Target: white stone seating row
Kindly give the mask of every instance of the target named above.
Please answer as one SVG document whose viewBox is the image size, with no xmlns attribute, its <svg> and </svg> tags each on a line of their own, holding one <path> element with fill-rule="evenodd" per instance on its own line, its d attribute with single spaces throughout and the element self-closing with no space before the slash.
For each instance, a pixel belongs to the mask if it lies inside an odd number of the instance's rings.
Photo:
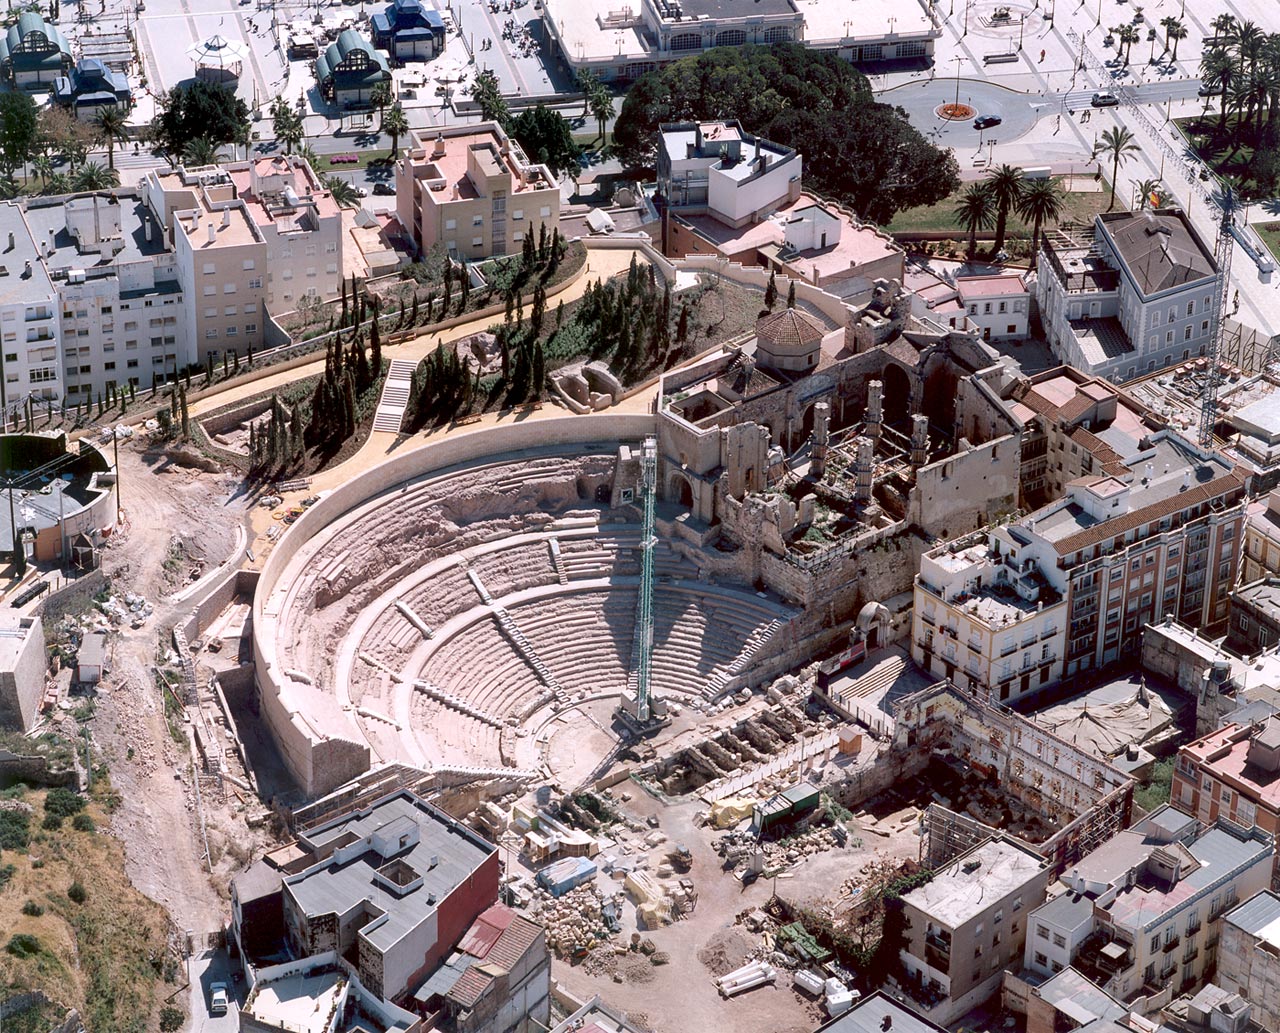
<svg viewBox="0 0 1280 1033">
<path fill-rule="evenodd" d="M 582 593 L 561 597 L 551 607 L 543 601 L 539 617 L 522 618 L 522 627 L 546 662 L 556 673 L 557 679 L 566 693 L 575 696 L 588 693 L 619 691 L 625 683 L 626 667 L 630 654 L 635 605 L 634 589 L 615 588 L 609 591 Z"/>
<path fill-rule="evenodd" d="M 556 572 L 550 560 L 545 541 L 534 540 L 496 551 L 476 554 L 468 557 L 469 565 L 483 580 L 491 595 L 499 597 L 527 588 L 556 582 Z"/>
</svg>

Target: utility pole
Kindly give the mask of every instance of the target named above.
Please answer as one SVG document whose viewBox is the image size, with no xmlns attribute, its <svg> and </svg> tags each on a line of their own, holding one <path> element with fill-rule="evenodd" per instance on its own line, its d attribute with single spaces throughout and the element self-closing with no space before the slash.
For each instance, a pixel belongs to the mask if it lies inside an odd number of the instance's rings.
<svg viewBox="0 0 1280 1033">
<path fill-rule="evenodd" d="M 121 505 L 120 484 L 120 472 L 118 458 L 118 444 L 119 438 L 118 433 L 113 431 L 113 458 L 116 477 L 115 490 L 117 498 L 117 523 L 121 518 L 122 509 Z"/>
</svg>

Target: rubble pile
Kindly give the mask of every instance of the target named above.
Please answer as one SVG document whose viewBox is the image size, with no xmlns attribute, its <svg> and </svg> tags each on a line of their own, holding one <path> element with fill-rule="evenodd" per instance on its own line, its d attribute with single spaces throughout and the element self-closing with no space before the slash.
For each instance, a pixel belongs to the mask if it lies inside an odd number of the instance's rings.
<svg viewBox="0 0 1280 1033">
<path fill-rule="evenodd" d="M 555 898 L 541 889 L 534 892 L 533 918 L 545 927 L 548 946 L 559 958 L 567 958 L 583 950 L 589 952 L 611 939 L 610 915 L 617 915 L 621 902 L 621 893 L 605 897 L 592 884 L 575 888 L 560 898 Z M 611 923 L 616 926 L 616 917 Z"/>
<path fill-rule="evenodd" d="M 807 831 L 783 841 L 765 843 L 764 847 L 766 868 L 780 867 L 796 863 L 803 860 L 807 857 L 833 849 L 840 845 L 835 828 L 828 827 Z"/>
</svg>

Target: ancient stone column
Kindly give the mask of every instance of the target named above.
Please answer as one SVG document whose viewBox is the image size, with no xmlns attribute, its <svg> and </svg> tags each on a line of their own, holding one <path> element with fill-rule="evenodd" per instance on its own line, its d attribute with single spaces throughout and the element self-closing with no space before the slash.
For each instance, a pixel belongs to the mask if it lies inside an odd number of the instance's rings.
<svg viewBox="0 0 1280 1033">
<path fill-rule="evenodd" d="M 883 383 L 878 380 L 871 380 L 868 385 L 868 402 L 866 414 L 866 433 L 874 442 L 878 442 L 881 435 L 883 423 Z"/>
<path fill-rule="evenodd" d="M 910 461 L 913 467 L 923 466 L 927 461 L 928 447 L 928 417 L 922 414 L 913 414 L 912 419 L 911 452 Z"/>
<path fill-rule="evenodd" d="M 814 405 L 813 411 L 814 417 L 811 438 L 811 472 L 816 479 L 820 480 L 824 477 L 830 437 L 830 405 L 825 402 L 819 402 Z"/>
<path fill-rule="evenodd" d="M 858 503 L 869 504 L 872 499 L 874 460 L 874 442 L 863 434 L 856 439 L 856 452 L 854 465 L 855 483 L 855 499 Z"/>
</svg>

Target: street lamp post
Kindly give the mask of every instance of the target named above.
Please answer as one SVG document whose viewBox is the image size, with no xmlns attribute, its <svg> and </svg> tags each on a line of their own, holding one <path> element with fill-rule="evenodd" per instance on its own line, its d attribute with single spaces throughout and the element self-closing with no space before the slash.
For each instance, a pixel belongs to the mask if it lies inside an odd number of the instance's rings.
<svg viewBox="0 0 1280 1033">
<path fill-rule="evenodd" d="M 953 106 L 958 106 L 958 100 L 960 84 L 960 69 L 963 59 L 959 54 L 952 58 L 956 63 L 956 85 L 955 98 Z"/>
</svg>

